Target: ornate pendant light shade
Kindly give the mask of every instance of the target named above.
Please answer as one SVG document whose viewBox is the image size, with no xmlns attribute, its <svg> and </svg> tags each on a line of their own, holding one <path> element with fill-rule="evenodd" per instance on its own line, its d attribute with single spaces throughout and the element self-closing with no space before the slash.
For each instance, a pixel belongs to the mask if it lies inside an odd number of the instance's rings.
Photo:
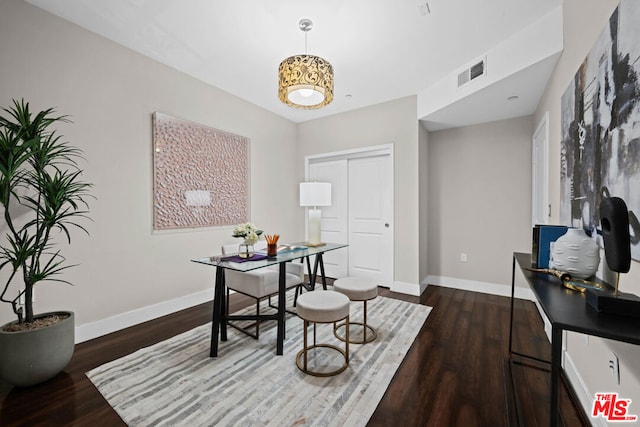
<svg viewBox="0 0 640 427">
<path fill-rule="evenodd" d="M 279 99 L 288 106 L 303 109 L 317 109 L 329 104 L 333 99 L 333 66 L 323 58 L 306 54 L 294 55 L 283 60 L 280 64 L 278 73 L 279 79 Z M 302 19 L 299 25 L 301 30 L 305 32 L 305 46 L 306 44 L 306 34 L 312 27 L 312 22 L 307 19 Z"/>
</svg>

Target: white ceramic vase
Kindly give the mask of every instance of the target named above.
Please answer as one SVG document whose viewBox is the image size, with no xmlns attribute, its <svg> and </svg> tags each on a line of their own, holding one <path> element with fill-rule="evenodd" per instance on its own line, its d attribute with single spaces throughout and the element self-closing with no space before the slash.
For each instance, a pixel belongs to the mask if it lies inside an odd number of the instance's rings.
<svg viewBox="0 0 640 427">
<path fill-rule="evenodd" d="M 583 229 L 577 228 L 569 228 L 566 233 L 557 239 L 553 244 L 551 250 L 551 255 L 550 268 L 570 273 L 572 277 L 584 279 L 591 277 L 596 273 L 600 262 L 600 251 L 596 242 L 587 236 Z"/>
</svg>

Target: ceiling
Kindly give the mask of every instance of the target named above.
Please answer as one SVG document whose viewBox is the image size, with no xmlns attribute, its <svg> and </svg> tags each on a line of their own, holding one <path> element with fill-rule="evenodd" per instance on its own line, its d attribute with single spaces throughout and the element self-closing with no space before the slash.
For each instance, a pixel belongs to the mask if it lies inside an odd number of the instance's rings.
<svg viewBox="0 0 640 427">
<path fill-rule="evenodd" d="M 420 0 L 260 0 L 26 0 L 37 6 L 98 34 L 295 122 L 301 122 L 415 94 L 424 90 L 454 70 L 477 58 L 510 36 L 559 6 L 562 0 L 430 0 Z M 281 60 L 294 54 L 304 53 L 305 39 L 297 24 L 301 18 L 310 18 L 315 25 L 308 35 L 308 53 L 324 57 L 333 65 L 335 74 L 334 102 L 320 110 L 297 110 L 282 104 L 278 98 L 277 70 Z M 512 91 L 522 87 L 533 93 L 541 93 L 547 80 L 539 72 L 530 71 L 506 88 L 496 84 L 476 96 L 486 97 L 496 91 L 521 96 Z M 469 98 L 460 105 L 447 109 L 448 115 L 436 119 L 441 128 L 464 125 L 465 104 L 475 102 Z M 513 104 L 490 113 L 484 112 L 487 121 L 501 119 L 505 113 L 514 114 Z M 525 105 L 521 99 L 518 108 L 528 114 L 532 113 L 538 103 L 536 98 Z M 550 73 L 549 66 L 541 73 Z"/>
</svg>

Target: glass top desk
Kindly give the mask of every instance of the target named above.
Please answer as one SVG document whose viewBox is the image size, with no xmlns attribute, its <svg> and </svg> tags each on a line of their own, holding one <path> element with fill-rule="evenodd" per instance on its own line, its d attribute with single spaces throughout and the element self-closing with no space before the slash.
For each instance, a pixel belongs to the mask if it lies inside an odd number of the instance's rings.
<svg viewBox="0 0 640 427">
<path fill-rule="evenodd" d="M 285 263 L 300 259 L 306 259 L 310 275 L 310 284 L 304 286 L 311 291 L 314 287 L 319 267 L 320 269 L 323 286 L 326 290 L 326 278 L 324 273 L 323 254 L 329 251 L 347 247 L 347 244 L 338 244 L 328 243 L 322 246 L 293 250 L 281 253 L 274 257 L 269 257 L 254 261 L 248 261 L 239 263 L 226 260 L 230 255 L 192 259 L 193 262 L 216 267 L 216 277 L 215 282 L 210 357 L 217 357 L 219 336 L 221 341 L 227 341 L 227 320 L 277 320 L 277 344 L 276 355 L 283 355 L 283 348 L 285 325 L 285 296 L 286 292 L 285 279 Z M 245 272 L 277 264 L 279 265 L 278 313 L 270 315 L 226 315 L 225 305 L 225 270 L 228 269 Z M 311 272 L 309 258 L 315 255 L 314 268 Z"/>
</svg>

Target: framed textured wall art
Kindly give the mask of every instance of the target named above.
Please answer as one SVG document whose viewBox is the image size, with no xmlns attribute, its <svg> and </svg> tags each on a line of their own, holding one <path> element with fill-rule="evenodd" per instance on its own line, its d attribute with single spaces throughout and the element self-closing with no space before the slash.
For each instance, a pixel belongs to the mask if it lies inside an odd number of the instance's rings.
<svg viewBox="0 0 640 427">
<path fill-rule="evenodd" d="M 640 25 L 640 0 L 622 0 L 610 18 L 607 26 L 602 32 L 562 97 L 561 190 L 560 218 L 563 224 L 585 228 L 600 243 L 597 231 L 599 227 L 599 207 L 602 197 L 614 196 L 622 198 L 626 203 L 629 210 L 631 241 L 631 251 L 633 259 L 640 260 L 640 138 Z"/>
<path fill-rule="evenodd" d="M 248 221 L 249 212 L 249 139 L 244 137 L 159 113 L 155 112 L 153 116 L 153 151 L 154 185 L 153 225 L 155 230 L 232 225 Z"/>
</svg>

